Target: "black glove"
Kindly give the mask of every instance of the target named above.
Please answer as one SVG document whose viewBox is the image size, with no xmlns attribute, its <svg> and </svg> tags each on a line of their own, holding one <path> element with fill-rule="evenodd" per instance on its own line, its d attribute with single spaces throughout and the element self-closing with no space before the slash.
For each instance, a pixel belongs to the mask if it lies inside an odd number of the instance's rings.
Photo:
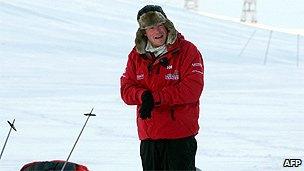
<svg viewBox="0 0 304 171">
<path fill-rule="evenodd" d="M 139 111 L 140 115 L 140 118 L 144 119 L 151 118 L 151 112 L 154 106 L 154 100 L 152 95 L 150 91 L 146 91 L 144 92 L 143 93 L 141 98 L 142 100 L 142 104 Z"/>
</svg>

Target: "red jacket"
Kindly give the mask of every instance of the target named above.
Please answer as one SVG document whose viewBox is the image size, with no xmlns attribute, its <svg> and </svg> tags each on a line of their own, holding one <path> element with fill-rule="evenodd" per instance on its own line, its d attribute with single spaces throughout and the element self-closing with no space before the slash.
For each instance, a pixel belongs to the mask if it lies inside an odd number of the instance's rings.
<svg viewBox="0 0 304 171">
<path fill-rule="evenodd" d="M 174 139 L 197 135 L 199 128 L 198 122 L 199 114 L 199 99 L 203 89 L 204 81 L 204 69 L 202 56 L 194 44 L 188 41 L 179 33 L 177 39 L 172 45 L 167 45 L 168 52 L 155 60 L 149 53 L 143 54 L 139 54 L 134 47 L 129 55 L 127 65 L 125 72 L 121 78 L 121 96 L 124 102 L 129 105 L 137 105 L 137 121 L 139 140 L 149 139 Z M 151 119 L 142 120 L 139 116 L 139 110 L 141 103 L 141 95 L 146 90 L 151 91 L 156 105 L 153 109 Z"/>
</svg>

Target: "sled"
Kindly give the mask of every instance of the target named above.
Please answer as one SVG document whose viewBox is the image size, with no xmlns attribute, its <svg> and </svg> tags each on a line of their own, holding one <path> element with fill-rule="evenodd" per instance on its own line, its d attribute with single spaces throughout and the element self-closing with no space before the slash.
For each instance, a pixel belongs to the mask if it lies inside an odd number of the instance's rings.
<svg viewBox="0 0 304 171">
<path fill-rule="evenodd" d="M 23 166 L 20 171 L 61 171 L 61 170 L 63 166 L 65 161 L 58 160 L 55 160 L 51 161 L 40 161 L 29 163 Z M 68 162 L 65 167 L 64 171 L 89 171 L 87 167 L 82 165 L 70 162 Z"/>
</svg>

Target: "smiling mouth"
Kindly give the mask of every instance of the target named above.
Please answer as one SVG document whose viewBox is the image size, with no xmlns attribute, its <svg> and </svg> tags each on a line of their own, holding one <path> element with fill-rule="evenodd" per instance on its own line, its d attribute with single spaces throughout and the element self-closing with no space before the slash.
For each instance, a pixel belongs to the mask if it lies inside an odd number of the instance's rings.
<svg viewBox="0 0 304 171">
<path fill-rule="evenodd" d="M 161 35 L 153 38 L 158 39 L 164 38 L 163 37 L 163 35 Z"/>
</svg>

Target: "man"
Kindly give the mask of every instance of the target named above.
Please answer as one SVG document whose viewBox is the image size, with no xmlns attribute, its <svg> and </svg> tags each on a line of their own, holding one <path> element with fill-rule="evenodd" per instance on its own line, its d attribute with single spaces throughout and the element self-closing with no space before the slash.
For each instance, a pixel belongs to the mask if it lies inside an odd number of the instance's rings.
<svg viewBox="0 0 304 171">
<path fill-rule="evenodd" d="M 199 111 L 199 99 L 203 89 L 204 81 L 204 69 L 202 57 L 196 46 L 184 39 L 182 35 L 177 32 L 173 24 L 167 17 L 160 6 L 154 5 L 147 5 L 138 12 L 137 19 L 139 26 L 136 35 L 135 42 L 135 46 L 129 55 L 126 70 L 121 79 L 121 95 L 124 102 L 129 105 L 137 105 L 137 123 L 139 139 L 141 140 L 140 149 L 140 154 L 142 161 L 143 170 L 195 170 L 195 156 L 197 148 L 197 143 L 194 136 L 198 133 L 199 125 L 198 126 Z"/>
</svg>

